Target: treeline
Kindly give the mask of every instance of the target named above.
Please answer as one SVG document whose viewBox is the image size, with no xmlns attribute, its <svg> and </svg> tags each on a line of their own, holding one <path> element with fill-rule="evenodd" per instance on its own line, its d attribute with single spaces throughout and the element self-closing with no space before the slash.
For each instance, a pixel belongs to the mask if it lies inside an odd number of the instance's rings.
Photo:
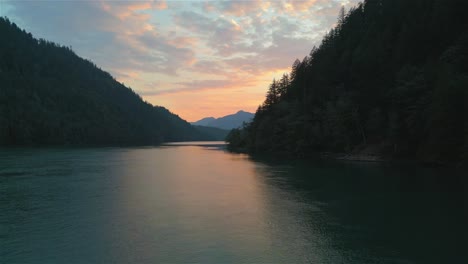
<svg viewBox="0 0 468 264">
<path fill-rule="evenodd" d="M 343 8 L 339 15 L 337 26 L 326 35 L 319 47 L 314 47 L 308 56 L 293 63 L 292 71 L 270 85 L 264 102 L 258 109 L 252 123 L 240 130 L 233 130 L 228 137 L 231 149 L 253 152 L 272 152 L 298 156 L 319 152 L 359 153 L 364 152 L 392 157 L 408 158 L 429 161 L 459 161 L 468 157 L 468 18 L 468 0 L 367 0 L 346 12 Z"/>
<path fill-rule="evenodd" d="M 0 18 L 0 145 L 64 144 L 107 145 L 123 145 L 158 144 L 165 141 L 210 140 L 210 137 L 195 129 L 188 123 L 162 107 L 154 106 L 142 100 L 140 96 L 129 88 L 118 82 L 108 73 L 100 69 L 90 61 L 80 58 L 69 48 L 41 39 L 35 39 L 31 34 L 20 29 L 6 18 Z"/>
</svg>

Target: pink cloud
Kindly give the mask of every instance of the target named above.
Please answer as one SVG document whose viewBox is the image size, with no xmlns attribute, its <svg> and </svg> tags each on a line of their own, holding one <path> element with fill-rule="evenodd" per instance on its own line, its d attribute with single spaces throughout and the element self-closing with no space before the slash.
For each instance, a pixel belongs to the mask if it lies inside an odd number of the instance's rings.
<svg viewBox="0 0 468 264">
<path fill-rule="evenodd" d="M 253 111 L 263 100 L 266 89 L 272 78 L 288 70 L 293 61 L 308 54 L 311 48 L 319 43 L 322 36 L 335 22 L 341 3 L 357 3 L 358 0 L 341 1 L 337 0 L 271 1 L 210 1 L 198 3 L 182 1 L 100 1 L 54 1 L 51 5 L 47 2 L 21 1 L 7 1 L 14 13 L 28 31 L 37 32 L 38 36 L 70 46 L 80 55 L 93 61 L 105 70 L 109 70 L 119 80 L 123 81 L 154 103 L 166 106 L 183 117 L 188 118 L 198 115 L 209 115 L 206 111 L 220 112 L 243 109 Z"/>
<path fill-rule="evenodd" d="M 236 16 L 244 16 L 264 12 L 270 7 L 271 3 L 268 1 L 254 0 L 249 1 L 226 1 L 218 2 L 217 6 L 220 11 L 225 14 Z"/>
</svg>

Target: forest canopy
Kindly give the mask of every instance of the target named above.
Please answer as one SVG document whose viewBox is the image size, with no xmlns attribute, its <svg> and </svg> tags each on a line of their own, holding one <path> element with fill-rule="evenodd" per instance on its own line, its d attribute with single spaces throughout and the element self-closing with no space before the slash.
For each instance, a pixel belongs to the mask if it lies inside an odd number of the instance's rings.
<svg viewBox="0 0 468 264">
<path fill-rule="evenodd" d="M 2 41 L 0 41 L 0 145 L 23 145 L 46 144 L 61 145 L 65 144 L 80 145 L 140 145 L 157 144 L 168 141 L 203 140 L 211 140 L 212 136 L 206 135 L 163 107 L 152 105 L 146 102 L 135 92 L 117 81 L 108 73 L 100 69 L 93 63 L 77 56 L 71 49 L 43 39 L 35 39 L 32 35 L 19 28 L 6 18 L 0 18 L 0 33 Z"/>
<path fill-rule="evenodd" d="M 299 156 L 320 152 L 338 152 L 342 153 L 365 152 L 392 157 L 399 157 L 431 161 L 457 161 L 468 158 L 468 17 L 466 13 L 468 2 L 463 0 L 367 0 L 346 11 L 342 9 L 338 17 L 337 25 L 326 34 L 318 47 L 313 47 L 310 53 L 304 58 L 293 63 L 291 72 L 272 82 L 268 89 L 264 103 L 258 108 L 253 122 L 242 129 L 233 130 L 228 137 L 230 148 L 252 152 L 270 152 Z"/>
</svg>

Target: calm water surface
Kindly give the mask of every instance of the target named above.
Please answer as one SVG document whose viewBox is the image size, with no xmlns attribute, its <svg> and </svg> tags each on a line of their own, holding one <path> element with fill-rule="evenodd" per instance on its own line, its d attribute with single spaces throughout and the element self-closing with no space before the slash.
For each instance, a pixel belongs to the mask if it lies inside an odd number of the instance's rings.
<svg viewBox="0 0 468 264">
<path fill-rule="evenodd" d="M 0 149 L 0 263 L 341 263 L 468 263 L 468 191 L 465 175 L 444 169 L 417 168 L 412 166 L 314 161 L 290 161 L 266 160 L 225 152 L 220 144 L 186 143 L 153 148 L 53 149 Z"/>
</svg>

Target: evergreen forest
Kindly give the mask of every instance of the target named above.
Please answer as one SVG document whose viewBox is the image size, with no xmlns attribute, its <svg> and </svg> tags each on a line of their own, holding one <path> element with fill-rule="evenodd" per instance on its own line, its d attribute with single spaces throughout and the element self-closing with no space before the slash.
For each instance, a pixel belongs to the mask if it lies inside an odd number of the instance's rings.
<svg viewBox="0 0 468 264">
<path fill-rule="evenodd" d="M 36 39 L 31 34 L 20 29 L 6 18 L 0 18 L 0 145 L 151 145 L 169 141 L 209 140 L 214 138 L 202 132 L 163 107 L 152 105 L 146 102 L 135 92 L 117 81 L 108 73 L 100 69 L 93 63 L 77 56 L 71 49 L 43 39 Z"/>
<path fill-rule="evenodd" d="M 468 8 L 468 0 L 367 0 L 348 10 L 342 9 L 338 16 L 336 26 L 327 33 L 318 47 L 313 47 L 310 53 L 301 60 L 294 61 L 291 72 L 272 82 L 268 89 L 264 102 L 257 110 L 253 121 L 242 129 L 232 130 L 228 137 L 229 147 L 234 150 L 255 153 L 273 153 L 295 156 L 306 156 L 315 153 L 364 153 L 392 158 L 418 160 L 430 162 L 457 162 L 468 158 L 468 17 L 465 13 Z"/>
</svg>

